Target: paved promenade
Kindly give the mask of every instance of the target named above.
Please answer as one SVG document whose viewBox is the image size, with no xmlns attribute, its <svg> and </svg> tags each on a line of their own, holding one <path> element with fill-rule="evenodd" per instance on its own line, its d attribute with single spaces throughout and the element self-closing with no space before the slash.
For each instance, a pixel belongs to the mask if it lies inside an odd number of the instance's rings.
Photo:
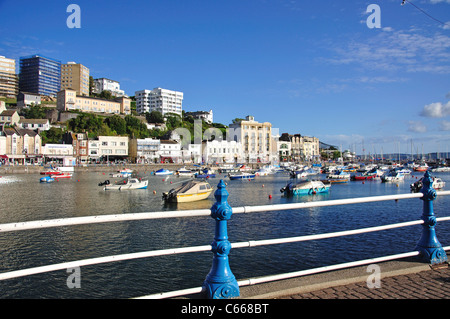
<svg viewBox="0 0 450 319">
<path fill-rule="evenodd" d="M 380 271 L 379 282 L 379 287 L 368 288 L 368 284 L 376 283 L 373 279 L 374 272 L 369 270 L 368 266 L 363 266 L 312 275 L 264 284 L 242 287 L 240 298 L 247 299 L 450 299 L 450 269 L 448 264 L 443 264 L 440 268 L 432 269 L 428 264 L 417 261 L 412 258 L 375 264 Z"/>
</svg>

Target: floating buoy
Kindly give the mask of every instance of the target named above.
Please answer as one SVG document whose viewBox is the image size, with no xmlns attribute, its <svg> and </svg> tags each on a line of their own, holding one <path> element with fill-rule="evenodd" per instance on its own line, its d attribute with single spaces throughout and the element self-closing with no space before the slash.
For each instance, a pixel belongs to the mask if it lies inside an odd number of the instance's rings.
<svg viewBox="0 0 450 319">
<path fill-rule="evenodd" d="M 156 194 L 156 191 L 154 189 L 153 194 Z"/>
<path fill-rule="evenodd" d="M 267 196 L 270 198 L 268 199 L 272 199 L 272 195 Z"/>
<path fill-rule="evenodd" d="M 79 180 L 78 178 L 77 182 L 81 181 Z"/>
<path fill-rule="evenodd" d="M 172 184 L 172 181 L 170 181 L 170 184 Z"/>
<path fill-rule="evenodd" d="M 264 184 L 262 184 L 263 189 L 264 188 Z"/>
</svg>

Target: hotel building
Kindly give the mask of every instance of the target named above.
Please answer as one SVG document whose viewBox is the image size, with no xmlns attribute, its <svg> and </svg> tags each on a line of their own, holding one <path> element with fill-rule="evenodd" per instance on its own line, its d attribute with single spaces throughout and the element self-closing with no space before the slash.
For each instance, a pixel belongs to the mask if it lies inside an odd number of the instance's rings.
<svg viewBox="0 0 450 319">
<path fill-rule="evenodd" d="M 248 162 L 271 162 L 272 144 L 272 125 L 268 122 L 260 123 L 254 120 L 254 116 L 247 116 L 246 119 L 229 125 L 228 140 L 233 140 L 242 144 L 244 159 Z"/>
<path fill-rule="evenodd" d="M 183 92 L 174 91 L 160 88 L 155 88 L 152 90 L 141 90 L 135 92 L 136 106 L 136 111 L 141 114 L 146 112 L 159 111 L 164 115 L 168 113 L 174 113 L 182 116 L 182 108 Z"/>
<path fill-rule="evenodd" d="M 61 90 L 68 89 L 72 89 L 76 91 L 78 95 L 89 96 L 89 69 L 82 64 L 78 64 L 74 62 L 69 62 L 66 64 L 61 64 Z"/>
<path fill-rule="evenodd" d="M 99 113 L 118 114 L 124 114 L 126 115 L 131 114 L 131 99 L 124 97 L 118 97 L 113 100 L 109 100 L 97 98 L 93 98 L 79 95 L 77 95 L 75 90 L 71 89 L 67 89 L 60 91 L 57 95 L 57 109 L 60 111 L 77 110 L 83 112 Z"/>
<path fill-rule="evenodd" d="M 15 67 L 15 60 L 7 58 L 3 56 L 0 56 L 0 96 L 13 98 L 17 96 L 18 92 L 18 78 L 16 74 Z"/>
<path fill-rule="evenodd" d="M 57 92 L 59 92 L 61 87 L 61 62 L 57 60 L 39 55 L 31 55 L 33 56 L 21 57 L 20 60 L 19 87 L 20 91 L 33 93 L 48 96 L 56 96 Z"/>
</svg>

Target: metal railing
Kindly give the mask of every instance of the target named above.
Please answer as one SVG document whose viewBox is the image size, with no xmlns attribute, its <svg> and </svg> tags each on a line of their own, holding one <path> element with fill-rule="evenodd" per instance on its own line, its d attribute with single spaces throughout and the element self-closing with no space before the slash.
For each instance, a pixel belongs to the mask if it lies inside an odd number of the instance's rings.
<svg viewBox="0 0 450 319">
<path fill-rule="evenodd" d="M 215 236 L 213 244 L 180 248 L 173 248 L 101 257 L 61 263 L 1 273 L 0 280 L 4 280 L 59 270 L 90 265 L 159 256 L 209 251 L 214 253 L 212 268 L 201 287 L 149 295 L 139 298 L 168 298 L 191 294 L 204 293 L 206 298 L 217 299 L 239 297 L 239 287 L 302 276 L 317 273 L 385 261 L 415 256 L 420 256 L 426 262 L 433 264 L 447 262 L 447 256 L 445 252 L 450 246 L 444 247 L 440 244 L 435 233 L 435 226 L 438 221 L 450 221 L 450 217 L 435 218 L 433 210 L 433 200 L 438 196 L 450 195 L 450 191 L 442 191 L 436 192 L 432 187 L 432 180 L 427 171 L 424 178 L 422 190 L 418 193 L 377 196 L 302 203 L 255 206 L 246 206 L 231 208 L 227 201 L 228 194 L 225 183 L 221 180 L 215 193 L 216 202 L 210 209 L 174 211 L 92 216 L 4 224 L 0 224 L 0 232 L 22 231 L 26 230 L 86 224 L 139 220 L 201 216 L 210 216 L 216 220 Z M 422 236 L 414 251 L 400 254 L 358 261 L 263 277 L 253 278 L 237 281 L 229 268 L 228 257 L 231 248 L 239 248 L 263 246 L 339 237 L 410 226 L 419 225 L 423 226 Z M 419 198 L 423 200 L 423 212 L 421 220 L 322 234 L 230 243 L 227 234 L 227 222 L 232 214 L 265 212 L 364 203 L 406 199 Z"/>
</svg>

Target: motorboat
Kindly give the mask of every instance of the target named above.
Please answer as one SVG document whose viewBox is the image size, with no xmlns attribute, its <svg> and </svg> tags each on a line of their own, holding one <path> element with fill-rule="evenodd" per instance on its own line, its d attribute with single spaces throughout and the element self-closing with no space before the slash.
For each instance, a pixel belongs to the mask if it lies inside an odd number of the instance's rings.
<svg viewBox="0 0 450 319">
<path fill-rule="evenodd" d="M 381 176 L 381 181 L 384 182 L 396 182 L 403 181 L 405 177 L 405 175 L 394 170 L 391 171 Z"/>
<path fill-rule="evenodd" d="M 56 180 L 52 177 L 54 176 L 46 175 L 48 176 L 41 177 L 40 180 L 41 183 L 50 183 L 55 181 Z"/>
<path fill-rule="evenodd" d="M 99 183 L 99 186 L 103 186 L 103 190 L 120 190 L 118 191 L 126 190 L 143 189 L 147 189 L 148 185 L 148 180 L 144 180 L 140 178 L 128 177 L 125 178 L 113 184 L 109 182 L 109 179 L 102 183 Z"/>
<path fill-rule="evenodd" d="M 292 195 L 312 195 L 320 193 L 325 193 L 329 192 L 331 185 L 332 184 L 321 181 L 309 180 L 304 181 L 296 182 L 290 182 L 284 187 L 279 190 L 287 196 Z"/>
<path fill-rule="evenodd" d="M 181 176 L 185 176 L 192 177 L 194 174 L 194 172 L 190 170 L 185 168 L 184 166 L 183 168 L 181 168 L 176 171 L 176 175 Z"/>
<path fill-rule="evenodd" d="M 53 178 L 58 180 L 61 179 L 71 178 L 72 176 L 72 174 L 67 172 L 60 172 L 60 174 L 52 175 Z"/>
<path fill-rule="evenodd" d="M 240 173 L 234 174 L 230 174 L 228 175 L 231 181 L 232 180 L 239 180 L 239 179 L 243 180 L 248 179 L 246 180 L 254 179 L 256 175 L 252 173 L 242 172 Z"/>
<path fill-rule="evenodd" d="M 167 202 L 174 202 L 178 203 L 187 202 L 192 202 L 202 200 L 208 198 L 211 193 L 212 193 L 213 189 L 208 182 L 199 180 L 189 180 L 178 187 L 174 188 L 167 192 L 163 192 L 163 199 Z"/>
<path fill-rule="evenodd" d="M 432 172 L 450 172 L 450 167 L 442 166 L 440 167 L 436 167 L 431 169 Z"/>
<path fill-rule="evenodd" d="M 442 189 L 444 188 L 446 183 L 440 178 L 436 177 L 432 177 L 433 182 L 432 184 L 432 188 L 437 189 Z M 410 190 L 415 193 L 419 192 L 423 186 L 423 176 L 422 178 L 415 182 L 410 185 Z"/>
<path fill-rule="evenodd" d="M 343 170 L 339 172 L 334 174 L 330 174 L 326 177 L 329 182 L 334 183 L 347 183 L 350 179 L 350 173 L 346 172 Z"/>
<path fill-rule="evenodd" d="M 215 178 L 216 176 L 215 172 L 209 169 L 204 169 L 204 170 L 195 174 L 195 178 L 203 178 L 201 179 L 208 178 Z"/>
<path fill-rule="evenodd" d="M 163 169 L 158 170 L 153 174 L 158 175 L 172 175 L 173 173 L 173 171 L 168 170 L 163 168 Z"/>
<path fill-rule="evenodd" d="M 426 163 L 423 163 L 423 164 L 415 166 L 414 169 L 414 171 L 424 172 L 428 170 L 429 167 L 428 166 Z"/>
</svg>

